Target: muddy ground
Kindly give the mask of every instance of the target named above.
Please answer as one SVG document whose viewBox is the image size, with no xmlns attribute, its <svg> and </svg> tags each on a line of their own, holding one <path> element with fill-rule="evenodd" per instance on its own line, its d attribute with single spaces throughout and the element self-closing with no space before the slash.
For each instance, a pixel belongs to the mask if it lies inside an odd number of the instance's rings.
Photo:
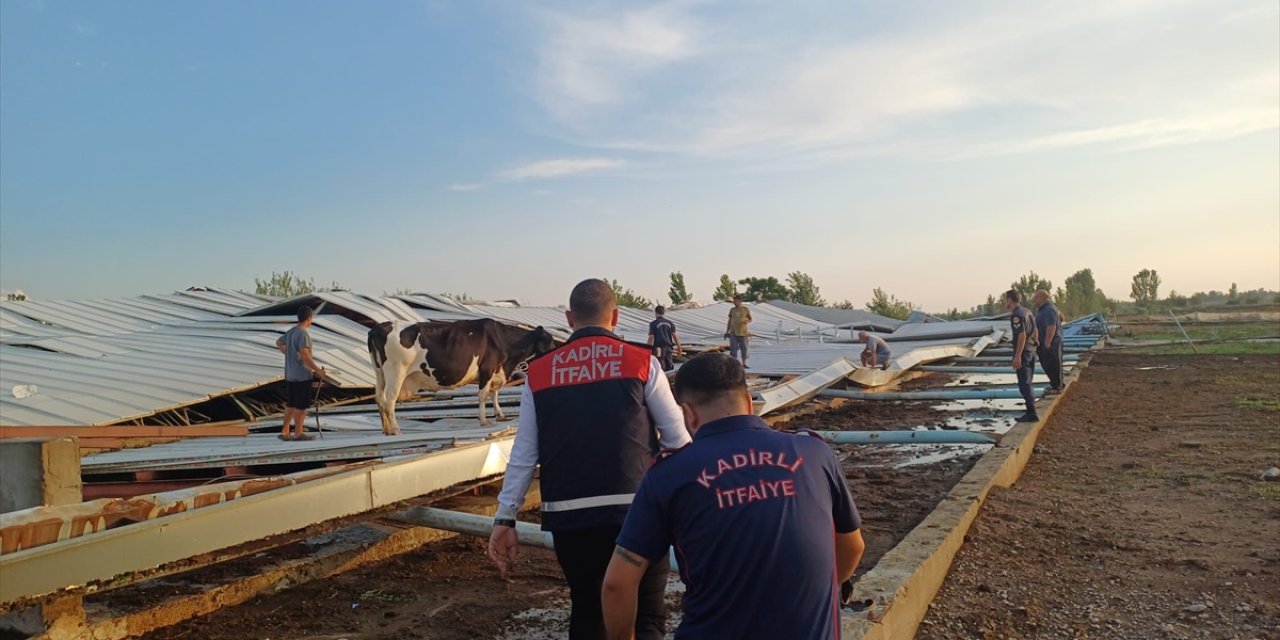
<svg viewBox="0 0 1280 640">
<path fill-rule="evenodd" d="M 1096 358 L 1045 427 L 1027 470 L 1014 487 L 991 494 L 917 636 L 924 640 L 1034 638 L 1280 638 L 1280 483 L 1260 480 L 1261 472 L 1280 463 L 1280 360 L 1273 356 L 1141 356 L 1103 354 Z"/>
<path fill-rule="evenodd" d="M 149 640 L 242 640 L 252 638 L 279 640 L 309 640 L 426 638 L 444 640 L 557 636 L 567 592 L 552 552 L 527 548 L 526 559 L 508 580 L 501 579 L 484 554 L 484 540 L 461 538 L 430 545 L 375 565 L 264 596 L 146 636 Z M 877 453 L 870 447 L 842 447 L 838 450 L 863 519 L 868 549 L 858 572 L 864 572 L 924 518 L 977 459 L 972 454 L 935 464 L 897 468 L 876 466 Z M 876 429 L 937 422 L 939 412 L 909 403 L 849 403 L 791 420 L 788 427 Z M 189 591 L 191 586 L 169 578 L 173 593 Z M 159 586 L 149 593 L 159 597 L 167 587 Z"/>
</svg>

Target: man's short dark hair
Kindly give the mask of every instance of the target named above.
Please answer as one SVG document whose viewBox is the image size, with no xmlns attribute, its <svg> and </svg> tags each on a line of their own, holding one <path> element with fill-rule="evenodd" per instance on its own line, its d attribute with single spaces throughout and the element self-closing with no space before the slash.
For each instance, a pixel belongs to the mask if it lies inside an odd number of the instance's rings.
<svg viewBox="0 0 1280 640">
<path fill-rule="evenodd" d="M 296 315 L 298 322 L 302 322 L 312 318 L 314 314 L 314 310 L 310 306 L 302 305 L 297 311 Z"/>
<path fill-rule="evenodd" d="M 666 310 L 664 306 L 660 305 L 659 305 L 655 307 L 655 313 L 658 315 L 664 315 Z"/>
<path fill-rule="evenodd" d="M 1004 293 L 1004 298 L 1016 304 L 1021 302 L 1021 295 L 1019 291 L 1015 289 L 1010 289 Z"/>
<path fill-rule="evenodd" d="M 616 308 L 616 295 L 610 284 L 600 279 L 587 279 L 575 286 L 570 295 L 569 306 L 575 317 L 583 321 L 597 321 L 606 319 L 611 312 Z"/>
<path fill-rule="evenodd" d="M 732 300 L 735 301 L 742 301 L 743 297 L 739 294 L 736 294 L 732 296 Z"/>
<path fill-rule="evenodd" d="M 693 404 L 703 404 L 733 394 L 741 394 L 746 388 L 745 370 L 737 359 L 722 353 L 706 353 L 694 357 L 680 367 L 676 375 L 674 386 L 674 393 L 679 402 Z"/>
</svg>

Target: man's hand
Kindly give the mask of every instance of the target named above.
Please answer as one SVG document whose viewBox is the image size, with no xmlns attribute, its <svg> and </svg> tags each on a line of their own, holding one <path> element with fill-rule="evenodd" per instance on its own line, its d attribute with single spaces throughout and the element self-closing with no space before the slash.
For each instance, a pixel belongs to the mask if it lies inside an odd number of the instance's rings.
<svg viewBox="0 0 1280 640">
<path fill-rule="evenodd" d="M 519 544 L 517 532 L 513 527 L 495 525 L 492 531 L 488 547 L 488 555 L 505 577 L 516 563 L 519 555 Z"/>
<path fill-rule="evenodd" d="M 1012 361 L 1012 367 L 1015 371 L 1019 369 L 1020 367 L 1020 362 L 1021 358 L 1019 357 L 1015 357 Z"/>
</svg>

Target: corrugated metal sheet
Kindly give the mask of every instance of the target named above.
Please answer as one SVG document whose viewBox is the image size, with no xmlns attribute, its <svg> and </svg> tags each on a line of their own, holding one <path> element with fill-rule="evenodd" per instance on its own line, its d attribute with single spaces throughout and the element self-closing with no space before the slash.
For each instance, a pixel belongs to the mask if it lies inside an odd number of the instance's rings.
<svg viewBox="0 0 1280 640">
<path fill-rule="evenodd" d="M 74 301 L 0 301 L 0 423 L 14 425 L 50 424 L 99 425 L 130 420 L 279 381 L 283 365 L 273 342 L 292 325 L 298 306 L 326 304 L 311 330 L 316 359 L 342 387 L 373 387 L 375 376 L 367 357 L 367 326 L 384 321 L 451 320 L 486 317 L 508 323 L 543 327 L 564 337 L 570 333 L 563 307 L 529 307 L 462 304 L 434 295 L 372 296 L 343 291 L 324 292 L 280 300 L 220 289 L 193 289 L 170 294 Z M 849 342 L 854 332 L 774 304 L 752 304 L 753 371 L 776 374 L 812 372 L 839 357 L 855 357 L 863 346 Z M 888 337 L 894 353 L 913 346 L 966 343 L 1005 325 L 1003 320 L 904 324 Z M 730 303 L 719 303 L 703 307 L 668 311 L 684 343 L 691 346 L 721 345 Z M 621 309 L 618 333 L 627 340 L 645 341 L 653 314 L 647 310 Z"/>
</svg>

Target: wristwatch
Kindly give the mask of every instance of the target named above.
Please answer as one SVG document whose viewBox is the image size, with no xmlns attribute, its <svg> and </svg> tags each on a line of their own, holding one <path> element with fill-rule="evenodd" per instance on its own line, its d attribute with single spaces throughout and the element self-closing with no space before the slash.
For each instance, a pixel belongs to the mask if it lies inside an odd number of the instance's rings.
<svg viewBox="0 0 1280 640">
<path fill-rule="evenodd" d="M 494 527 L 501 526 L 514 528 L 516 525 L 516 520 L 511 518 L 495 518 L 494 523 Z"/>
</svg>

